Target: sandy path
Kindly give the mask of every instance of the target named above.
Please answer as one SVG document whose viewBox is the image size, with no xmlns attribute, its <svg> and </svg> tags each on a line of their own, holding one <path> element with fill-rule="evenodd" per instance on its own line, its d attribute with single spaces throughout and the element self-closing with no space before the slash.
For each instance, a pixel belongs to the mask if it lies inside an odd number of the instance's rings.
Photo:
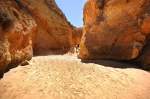
<svg viewBox="0 0 150 99">
<path fill-rule="evenodd" d="M 20 66 L 16 68 L 5 74 L 4 78 L 0 81 L 0 99 L 150 99 L 150 73 L 141 70 L 135 69 L 129 68 L 131 69 L 120 69 L 102 66 L 102 65 L 93 64 L 91 63 L 87 64 L 80 62 L 80 60 L 75 57 L 66 55 L 62 56 L 43 56 L 35 57 L 30 61 L 30 65 L 24 67 Z"/>
</svg>

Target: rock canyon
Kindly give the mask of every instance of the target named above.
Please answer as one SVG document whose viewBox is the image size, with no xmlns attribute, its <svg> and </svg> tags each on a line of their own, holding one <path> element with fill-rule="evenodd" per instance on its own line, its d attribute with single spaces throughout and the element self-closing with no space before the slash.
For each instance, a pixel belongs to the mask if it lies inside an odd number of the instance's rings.
<svg viewBox="0 0 150 99">
<path fill-rule="evenodd" d="M 76 27 L 71 24 L 56 3 L 55 0 L 0 0 L 0 99 L 67 99 L 150 99 L 150 72 L 149 74 L 150 66 L 150 0 L 86 0 L 83 11 L 83 21 L 84 23 L 82 27 Z"/>
</svg>

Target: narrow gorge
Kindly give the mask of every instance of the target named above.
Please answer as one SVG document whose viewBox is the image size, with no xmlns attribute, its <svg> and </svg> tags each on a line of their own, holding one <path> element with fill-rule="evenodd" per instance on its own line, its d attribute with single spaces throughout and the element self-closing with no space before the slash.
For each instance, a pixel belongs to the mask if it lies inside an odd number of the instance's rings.
<svg viewBox="0 0 150 99">
<path fill-rule="evenodd" d="M 71 22 L 69 22 L 63 11 L 60 9 L 55 0 L 0 0 L 0 99 L 150 99 L 150 39 L 150 0 L 86 0 L 83 9 L 83 26 L 81 27 L 74 26 Z"/>
</svg>

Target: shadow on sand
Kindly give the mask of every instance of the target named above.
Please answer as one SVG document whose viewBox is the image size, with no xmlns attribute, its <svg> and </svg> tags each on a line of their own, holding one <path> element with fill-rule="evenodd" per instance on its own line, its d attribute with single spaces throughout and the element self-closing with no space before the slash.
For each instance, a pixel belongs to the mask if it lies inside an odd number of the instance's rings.
<svg viewBox="0 0 150 99">
<path fill-rule="evenodd" d="M 83 63 L 92 63 L 105 66 L 108 67 L 118 68 L 122 68 L 126 69 L 127 68 L 131 68 L 142 69 L 142 66 L 138 63 L 129 62 L 125 61 L 121 61 L 107 60 L 82 60 Z"/>
</svg>

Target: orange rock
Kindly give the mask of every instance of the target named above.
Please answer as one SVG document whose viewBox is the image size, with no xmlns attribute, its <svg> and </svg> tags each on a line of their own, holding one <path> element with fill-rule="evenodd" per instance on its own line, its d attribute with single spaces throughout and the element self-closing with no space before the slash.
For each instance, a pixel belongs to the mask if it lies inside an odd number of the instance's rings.
<svg viewBox="0 0 150 99">
<path fill-rule="evenodd" d="M 141 27 L 143 33 L 149 34 L 150 32 L 150 17 L 146 17 L 148 18 L 145 18 Z"/>
<path fill-rule="evenodd" d="M 82 27 L 78 28 L 74 27 L 74 31 L 75 31 L 73 34 L 72 40 L 73 38 L 73 44 L 76 46 L 80 44 L 82 35 L 84 33 L 82 32 L 83 28 Z"/>
<path fill-rule="evenodd" d="M 130 60 L 138 58 L 146 43 L 148 37 L 150 33 L 150 9 L 150 0 L 88 0 L 84 8 L 84 31 L 80 46 L 80 53 L 79 57 L 84 60 L 87 59 L 105 59 L 124 60 Z"/>
<path fill-rule="evenodd" d="M 38 25 L 38 31 L 35 35 L 34 33 L 34 41 L 33 39 L 34 45 L 34 53 L 37 54 L 43 54 L 51 52 L 58 50 L 63 50 L 67 51 L 72 45 L 72 38 L 73 28 L 69 22 L 68 22 L 66 18 L 62 12 L 57 6 L 55 2 L 55 0 L 20 0 L 19 2 L 27 9 L 35 20 Z"/>
<path fill-rule="evenodd" d="M 29 16 L 27 12 L 23 11 L 16 3 L 15 1 L 5 0 L 1 0 L 0 3 L 0 72 L 2 77 L 4 71 L 7 69 L 12 68 L 13 65 L 14 66 L 26 60 L 30 60 L 32 57 L 32 33 L 34 33 L 36 26 L 35 21 Z M 10 68 L 7 66 L 11 66 Z"/>
</svg>

